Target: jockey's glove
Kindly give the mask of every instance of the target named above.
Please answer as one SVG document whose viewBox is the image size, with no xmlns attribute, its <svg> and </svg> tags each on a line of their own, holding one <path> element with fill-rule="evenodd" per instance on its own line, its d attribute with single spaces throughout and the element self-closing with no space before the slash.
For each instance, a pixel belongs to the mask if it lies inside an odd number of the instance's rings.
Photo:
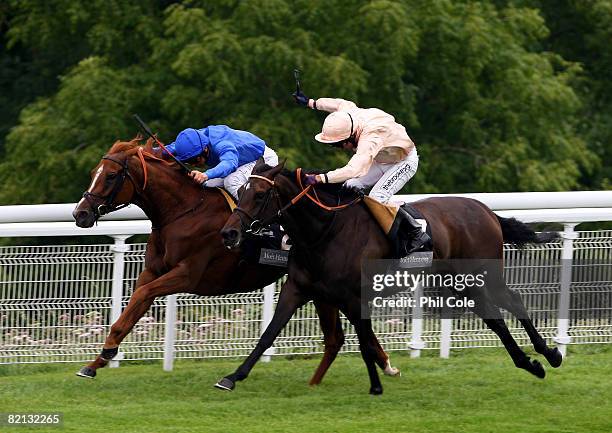
<svg viewBox="0 0 612 433">
<path fill-rule="evenodd" d="M 300 91 L 297 91 L 292 94 L 297 104 L 304 106 L 308 106 L 309 100 L 309 98 Z"/>
<path fill-rule="evenodd" d="M 312 174 L 306 174 L 304 180 L 305 185 L 309 186 L 310 185 L 314 185 L 318 183 L 319 183 L 317 179 L 316 175 Z"/>
</svg>

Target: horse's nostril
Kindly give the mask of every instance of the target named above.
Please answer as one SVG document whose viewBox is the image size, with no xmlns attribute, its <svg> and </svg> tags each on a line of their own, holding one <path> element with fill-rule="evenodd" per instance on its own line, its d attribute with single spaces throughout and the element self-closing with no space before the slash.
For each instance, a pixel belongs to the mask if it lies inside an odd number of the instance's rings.
<svg viewBox="0 0 612 433">
<path fill-rule="evenodd" d="M 237 236 L 237 230 L 233 229 L 224 229 L 222 232 L 222 237 L 227 240 L 232 240 L 236 238 Z"/>
<path fill-rule="evenodd" d="M 89 212 L 84 210 L 79 210 L 81 211 L 76 212 L 75 219 L 77 220 L 81 220 L 86 218 L 89 216 Z"/>
</svg>

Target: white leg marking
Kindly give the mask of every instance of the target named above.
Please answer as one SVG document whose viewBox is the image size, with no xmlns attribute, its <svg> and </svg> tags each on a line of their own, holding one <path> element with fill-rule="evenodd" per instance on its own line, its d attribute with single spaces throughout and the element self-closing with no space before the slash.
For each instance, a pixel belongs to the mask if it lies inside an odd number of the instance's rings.
<svg viewBox="0 0 612 433">
<path fill-rule="evenodd" d="M 384 374 L 388 376 L 401 376 L 401 374 L 400 370 L 396 368 L 391 366 L 390 361 L 388 358 L 384 371 Z"/>
</svg>

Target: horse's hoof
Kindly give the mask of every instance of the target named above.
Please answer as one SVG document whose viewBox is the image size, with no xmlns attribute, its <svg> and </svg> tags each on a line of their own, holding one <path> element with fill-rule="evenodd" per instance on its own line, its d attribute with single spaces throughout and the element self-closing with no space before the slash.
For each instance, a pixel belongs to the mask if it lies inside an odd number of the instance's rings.
<svg viewBox="0 0 612 433">
<path fill-rule="evenodd" d="M 531 366 L 528 371 L 529 371 L 537 377 L 542 379 L 545 378 L 546 373 L 543 367 L 540 362 L 536 360 L 531 360 L 533 361 L 530 361 Z"/>
<path fill-rule="evenodd" d="M 385 376 L 399 377 L 401 376 L 401 372 L 398 368 L 392 367 L 389 364 L 384 370 L 383 372 Z"/>
<path fill-rule="evenodd" d="M 545 356 L 550 365 L 554 368 L 558 368 L 562 363 L 563 357 L 561 353 L 558 349 L 559 348 L 554 348 L 549 351 Z"/>
<path fill-rule="evenodd" d="M 231 380 L 225 377 L 218 382 L 214 385 L 216 388 L 228 391 L 232 391 L 235 387 L 235 383 Z"/>
<path fill-rule="evenodd" d="M 86 367 L 81 368 L 76 374 L 77 376 L 92 379 L 96 376 L 96 370 L 90 367 L 84 366 Z"/>
<path fill-rule="evenodd" d="M 371 387 L 369 393 L 372 395 L 380 395 L 383 393 L 383 389 L 382 386 L 374 386 L 376 387 Z"/>
</svg>

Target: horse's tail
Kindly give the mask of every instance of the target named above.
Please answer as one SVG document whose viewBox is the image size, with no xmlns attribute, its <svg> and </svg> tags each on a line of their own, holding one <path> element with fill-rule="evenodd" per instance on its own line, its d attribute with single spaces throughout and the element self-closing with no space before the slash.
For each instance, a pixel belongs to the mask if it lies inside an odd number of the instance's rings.
<svg viewBox="0 0 612 433">
<path fill-rule="evenodd" d="M 527 225 L 514 218 L 506 218 L 496 215 L 501 227 L 504 241 L 519 246 L 523 246 L 528 243 L 545 243 L 550 242 L 558 238 L 559 236 L 557 232 L 547 232 L 537 233 L 529 228 Z"/>
</svg>

